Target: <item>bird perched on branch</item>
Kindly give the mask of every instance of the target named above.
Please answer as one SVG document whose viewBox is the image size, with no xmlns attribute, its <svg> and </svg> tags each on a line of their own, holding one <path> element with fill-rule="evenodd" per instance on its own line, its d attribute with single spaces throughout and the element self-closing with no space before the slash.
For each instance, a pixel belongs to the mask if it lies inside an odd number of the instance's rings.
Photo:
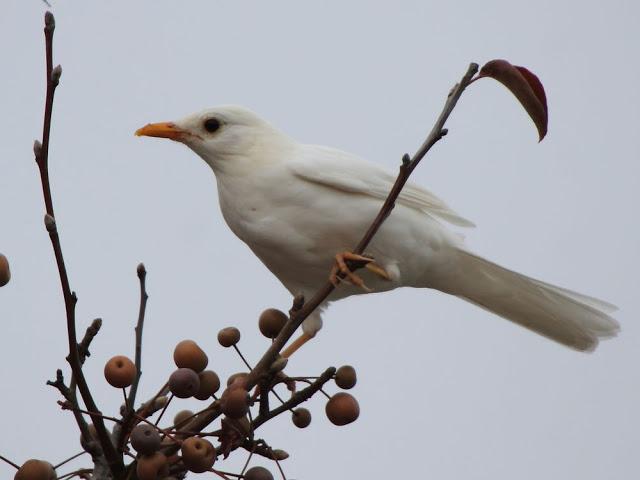
<svg viewBox="0 0 640 480">
<path fill-rule="evenodd" d="M 376 215 L 394 183 L 395 177 L 373 164 L 348 153 L 332 148 L 298 143 L 249 110 L 234 106 L 223 106 L 203 111 L 173 122 L 149 124 L 137 131 L 137 135 L 167 138 L 183 143 L 200 156 L 213 169 L 217 182 L 220 208 L 229 227 L 246 244 L 293 295 L 302 294 L 309 297 L 325 282 L 332 267 L 332 281 L 338 282 L 341 277 L 335 272 L 342 271 L 345 281 L 331 294 L 327 302 L 373 290 L 379 292 L 401 287 L 432 288 L 466 300 L 542 335 L 577 350 L 590 351 L 596 347 L 599 339 L 614 336 L 620 328 L 609 313 L 617 309 L 609 303 L 537 280 L 509 270 L 471 253 L 464 245 L 460 236 L 448 230 L 443 223 L 466 227 L 474 225 L 456 213 L 432 193 L 408 182 L 396 202 L 396 207 L 371 242 L 366 253 L 375 259 L 349 254 Z M 303 335 L 287 350 L 288 355 L 322 328 L 321 311 L 316 310 L 302 323 Z M 357 275 L 345 269 L 349 261 L 362 262 L 367 268 Z"/>
</svg>

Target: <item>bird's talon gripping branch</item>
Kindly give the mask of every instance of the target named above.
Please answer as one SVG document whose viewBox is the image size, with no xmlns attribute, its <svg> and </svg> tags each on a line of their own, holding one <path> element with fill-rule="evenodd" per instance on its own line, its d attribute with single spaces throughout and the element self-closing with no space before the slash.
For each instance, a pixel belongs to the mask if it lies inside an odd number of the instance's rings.
<svg viewBox="0 0 640 480">
<path fill-rule="evenodd" d="M 367 291 L 372 291 L 364 282 L 361 277 L 352 272 L 347 263 L 348 262 L 357 268 L 364 267 L 383 278 L 387 280 L 391 280 L 389 274 L 380 266 L 375 263 L 372 257 L 363 256 L 346 251 L 338 254 L 334 257 L 336 262 L 331 271 L 329 279 L 333 285 L 337 287 L 339 283 L 344 277 L 338 276 L 340 272 L 350 283 Z"/>
</svg>

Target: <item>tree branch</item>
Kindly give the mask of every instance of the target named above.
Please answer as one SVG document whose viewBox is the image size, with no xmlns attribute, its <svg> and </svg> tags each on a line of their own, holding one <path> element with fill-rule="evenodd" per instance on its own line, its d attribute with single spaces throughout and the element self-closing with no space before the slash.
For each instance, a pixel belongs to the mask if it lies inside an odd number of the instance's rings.
<svg viewBox="0 0 640 480">
<path fill-rule="evenodd" d="M 42 142 L 35 141 L 34 146 L 34 153 L 40 173 L 43 193 L 46 208 L 45 225 L 50 237 L 58 269 L 64 299 L 67 323 L 67 333 L 69 345 L 69 354 L 67 358 L 84 402 L 88 410 L 100 414 L 83 374 L 76 334 L 75 315 L 75 307 L 77 300 L 75 293 L 71 291 L 55 220 L 48 169 L 48 154 L 54 93 L 59 81 L 62 71 L 60 66 L 53 68 L 52 56 L 53 34 L 55 27 L 55 19 L 52 13 L 48 11 L 45 15 L 46 74 L 47 93 L 46 94 Z M 122 457 L 118 455 L 110 439 L 102 418 L 98 416 L 93 418 L 99 441 L 114 477 L 123 470 Z"/>
<path fill-rule="evenodd" d="M 295 407 L 311 398 L 314 394 L 320 390 L 324 384 L 331 380 L 336 371 L 335 367 L 330 367 L 323 372 L 316 380 L 307 387 L 291 396 L 291 398 L 279 406 L 265 414 L 261 414 L 253 420 L 252 427 L 254 430 L 258 428 L 263 424 L 272 418 L 282 413 Z"/>
</svg>

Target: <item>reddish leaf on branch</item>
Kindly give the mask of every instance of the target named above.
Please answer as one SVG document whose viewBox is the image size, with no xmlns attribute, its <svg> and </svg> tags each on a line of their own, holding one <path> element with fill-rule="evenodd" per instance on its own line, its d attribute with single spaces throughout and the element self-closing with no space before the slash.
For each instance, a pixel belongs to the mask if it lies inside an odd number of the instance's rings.
<svg viewBox="0 0 640 480">
<path fill-rule="evenodd" d="M 487 77 L 493 78 L 501 83 L 509 89 L 519 101 L 525 109 L 535 124 L 539 134 L 540 141 L 544 138 L 547 132 L 548 118 L 548 111 L 546 97 L 543 85 L 535 74 L 524 67 L 513 65 L 507 61 L 498 59 L 487 62 L 480 71 L 478 78 Z"/>
</svg>

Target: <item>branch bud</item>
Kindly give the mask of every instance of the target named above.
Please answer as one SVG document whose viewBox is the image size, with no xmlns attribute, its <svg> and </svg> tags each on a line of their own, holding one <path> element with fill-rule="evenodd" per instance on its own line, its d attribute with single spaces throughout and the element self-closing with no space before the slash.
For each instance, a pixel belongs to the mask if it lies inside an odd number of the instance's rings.
<svg viewBox="0 0 640 480">
<path fill-rule="evenodd" d="M 56 222 L 54 217 L 49 214 L 45 214 L 44 220 L 45 226 L 48 232 L 52 233 L 56 231 Z"/>
<path fill-rule="evenodd" d="M 33 149 L 36 159 L 38 159 L 41 157 L 42 151 L 42 145 L 40 141 L 39 140 L 35 140 L 34 142 Z"/>
<path fill-rule="evenodd" d="M 45 24 L 45 32 L 53 32 L 55 28 L 55 19 L 53 14 L 49 11 L 47 11 L 44 18 Z"/>
<path fill-rule="evenodd" d="M 140 278 L 142 278 L 146 276 L 146 269 L 143 263 L 139 263 L 137 267 L 137 276 Z"/>
<path fill-rule="evenodd" d="M 410 155 L 407 153 L 405 153 L 402 158 L 402 163 L 404 167 L 408 166 L 411 160 Z"/>
<path fill-rule="evenodd" d="M 289 454 L 285 451 L 281 449 L 275 449 L 273 450 L 272 451 L 273 459 L 279 461 L 285 460 L 289 458 Z"/>
<path fill-rule="evenodd" d="M 59 82 L 62 72 L 62 68 L 59 64 L 57 66 L 53 68 L 51 75 L 51 81 L 55 87 L 56 86 L 60 83 Z"/>
</svg>

